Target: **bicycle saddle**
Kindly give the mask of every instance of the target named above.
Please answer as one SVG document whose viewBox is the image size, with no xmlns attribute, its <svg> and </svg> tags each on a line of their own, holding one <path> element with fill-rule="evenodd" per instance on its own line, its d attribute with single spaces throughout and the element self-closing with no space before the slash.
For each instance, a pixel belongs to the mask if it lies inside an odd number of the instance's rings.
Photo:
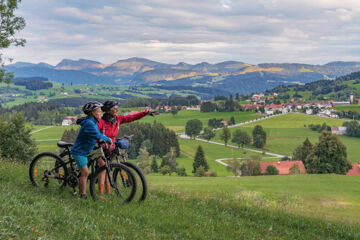
<svg viewBox="0 0 360 240">
<path fill-rule="evenodd" d="M 57 144 L 58 147 L 62 148 L 69 147 L 73 146 L 73 143 L 70 143 L 62 141 L 58 141 Z"/>
</svg>

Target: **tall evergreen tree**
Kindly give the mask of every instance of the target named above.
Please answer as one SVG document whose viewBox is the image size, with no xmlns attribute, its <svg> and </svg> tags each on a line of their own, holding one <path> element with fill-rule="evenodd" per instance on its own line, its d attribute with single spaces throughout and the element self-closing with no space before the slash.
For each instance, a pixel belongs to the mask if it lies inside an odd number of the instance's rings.
<svg viewBox="0 0 360 240">
<path fill-rule="evenodd" d="M 204 167 L 204 168 L 206 172 L 209 168 L 208 164 L 205 158 L 205 154 L 201 145 L 199 145 L 196 152 L 195 157 L 193 164 L 193 171 L 191 172 L 195 173 L 197 169 L 201 166 Z"/>
<path fill-rule="evenodd" d="M 338 136 L 329 132 L 324 131 L 319 138 L 319 142 L 315 144 L 313 150 L 306 160 L 306 164 L 305 166 L 308 173 L 313 173 L 317 174 L 328 173 L 345 174 L 352 168 L 352 164 L 348 161 L 347 157 L 346 148 L 338 137 Z"/>
<path fill-rule="evenodd" d="M 155 173 L 158 173 L 159 169 L 157 162 L 155 157 L 153 157 L 151 164 L 151 171 Z"/>
</svg>

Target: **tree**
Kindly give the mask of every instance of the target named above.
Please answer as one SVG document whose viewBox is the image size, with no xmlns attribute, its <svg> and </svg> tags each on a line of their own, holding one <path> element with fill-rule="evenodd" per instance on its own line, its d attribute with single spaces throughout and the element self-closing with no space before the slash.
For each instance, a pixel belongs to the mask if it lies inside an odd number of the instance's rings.
<svg viewBox="0 0 360 240">
<path fill-rule="evenodd" d="M 171 147 L 169 152 L 162 157 L 162 161 L 161 166 L 162 167 L 166 165 L 168 165 L 171 172 L 176 172 L 176 168 L 178 164 L 176 161 L 176 153 L 175 148 Z"/>
<path fill-rule="evenodd" d="M 199 134 L 201 131 L 203 126 L 201 121 L 197 119 L 194 119 L 187 121 L 185 128 L 185 134 L 189 136 L 191 138 L 193 137 L 195 140 L 195 136 Z"/>
<path fill-rule="evenodd" d="M 209 167 L 207 161 L 206 161 L 204 152 L 202 147 L 199 145 L 196 152 L 195 157 L 193 164 L 193 171 L 191 172 L 195 173 L 197 169 L 201 166 L 203 167 L 205 171 L 208 171 Z"/>
<path fill-rule="evenodd" d="M 289 169 L 291 175 L 292 174 L 300 174 L 300 169 L 299 165 L 295 163 L 296 164 L 292 164 L 294 165 Z"/>
<path fill-rule="evenodd" d="M 24 117 L 21 113 L 17 113 L 12 116 L 9 122 L 6 122 L 0 119 L 0 152 L 1 156 L 8 159 L 12 159 L 18 162 L 23 163 L 29 163 L 37 152 L 36 143 L 31 137 L 31 128 L 26 126 L 26 122 Z"/>
<path fill-rule="evenodd" d="M 353 121 L 346 122 L 342 123 L 344 124 L 342 125 L 346 127 L 346 134 L 347 136 L 356 137 L 360 137 L 360 126 L 358 122 L 358 121 L 353 120 Z"/>
<path fill-rule="evenodd" d="M 308 138 L 306 138 L 306 140 L 296 148 L 293 154 L 292 159 L 297 160 L 301 160 L 304 164 L 305 166 L 306 162 L 306 159 L 308 155 L 312 152 L 313 146 L 311 142 L 310 142 Z"/>
<path fill-rule="evenodd" d="M 267 166 L 265 171 L 265 175 L 279 175 L 279 171 L 275 166 L 271 164 L 272 165 L 269 165 Z"/>
<path fill-rule="evenodd" d="M 160 170 L 161 174 L 164 175 L 168 174 L 171 175 L 170 167 L 167 165 L 163 166 Z"/>
<path fill-rule="evenodd" d="M 216 133 L 210 128 L 206 128 L 208 127 L 204 128 L 204 130 L 202 136 L 203 138 L 209 141 L 213 138 L 215 137 Z"/>
<path fill-rule="evenodd" d="M 206 172 L 205 168 L 203 166 L 199 166 L 196 170 L 194 174 L 194 176 L 198 177 L 202 177 L 205 176 L 205 172 Z"/>
<path fill-rule="evenodd" d="M 341 174 L 345 174 L 352 168 L 352 164 L 348 161 L 347 157 L 346 148 L 338 137 L 338 136 L 329 132 L 324 131 L 319 138 L 319 142 L 315 144 L 313 150 L 307 158 L 305 167 L 308 173 L 321 174 L 332 173 Z"/>
<path fill-rule="evenodd" d="M 234 132 L 232 140 L 231 140 L 232 142 L 237 144 L 240 149 L 240 145 L 243 149 L 244 145 L 249 145 L 251 141 L 251 139 L 249 135 L 244 131 L 242 131 L 238 129 Z"/>
<path fill-rule="evenodd" d="M 234 125 L 235 123 L 235 118 L 232 116 L 228 122 L 228 125 Z"/>
<path fill-rule="evenodd" d="M 155 173 L 157 173 L 159 171 L 157 162 L 155 157 L 153 157 L 151 164 L 151 171 Z"/>
<path fill-rule="evenodd" d="M 203 112 L 214 112 L 216 109 L 217 105 L 213 103 L 209 102 L 205 102 L 201 103 L 200 107 L 200 111 Z"/>
<path fill-rule="evenodd" d="M 228 139 L 229 141 L 231 137 L 231 133 L 228 127 L 224 127 L 221 132 L 220 135 L 220 139 L 224 141 L 225 142 L 225 146 L 227 146 Z"/>
<path fill-rule="evenodd" d="M 244 162 L 242 166 L 241 165 L 241 170 L 242 176 L 256 176 L 261 175 L 260 157 L 256 155 L 252 155 L 247 158 L 244 159 Z"/>
<path fill-rule="evenodd" d="M 177 175 L 180 176 L 187 176 L 186 169 L 183 167 L 179 168 L 177 168 L 176 171 Z"/>
<path fill-rule="evenodd" d="M 173 106 L 171 109 L 171 112 L 174 117 L 178 114 L 178 110 L 177 107 Z"/>
<path fill-rule="evenodd" d="M 242 165 L 240 160 L 236 159 L 238 158 L 232 157 L 234 158 L 230 160 L 226 163 L 228 164 L 227 169 L 228 171 L 232 171 L 234 174 L 234 176 L 238 176 L 239 172 L 240 174 L 241 165 Z"/>
<path fill-rule="evenodd" d="M 141 148 L 139 152 L 139 154 L 137 159 L 138 165 L 141 170 L 144 174 L 147 174 L 151 172 L 150 163 L 149 165 L 150 156 L 146 148 Z"/>
<path fill-rule="evenodd" d="M 0 50 L 10 47 L 11 45 L 20 46 L 24 46 L 26 41 L 20 38 L 15 38 L 15 34 L 21 30 L 25 28 L 25 22 L 24 18 L 15 16 L 14 11 L 18 8 L 18 4 L 22 1 L 20 0 L 1 0 L 0 3 Z M 5 82 L 9 84 L 13 78 L 13 74 L 5 71 L 4 67 L 4 62 L 1 52 L 0 54 L 0 82 Z"/>
<path fill-rule="evenodd" d="M 253 130 L 252 135 L 253 133 L 253 145 L 258 148 L 262 148 L 266 143 L 266 133 L 260 125 L 256 125 Z"/>
</svg>

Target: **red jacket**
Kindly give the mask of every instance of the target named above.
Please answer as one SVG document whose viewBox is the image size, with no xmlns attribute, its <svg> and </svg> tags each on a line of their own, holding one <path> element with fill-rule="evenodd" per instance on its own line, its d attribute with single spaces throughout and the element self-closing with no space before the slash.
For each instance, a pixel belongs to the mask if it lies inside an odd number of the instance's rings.
<svg viewBox="0 0 360 240">
<path fill-rule="evenodd" d="M 101 133 L 108 137 L 114 142 L 116 137 L 117 136 L 120 124 L 127 123 L 137 120 L 142 118 L 148 114 L 148 113 L 147 109 L 143 111 L 132 115 L 127 115 L 125 116 L 121 115 L 117 115 L 113 121 L 111 121 L 107 120 L 107 118 L 106 114 L 100 119 L 98 120 L 97 125 Z"/>
</svg>

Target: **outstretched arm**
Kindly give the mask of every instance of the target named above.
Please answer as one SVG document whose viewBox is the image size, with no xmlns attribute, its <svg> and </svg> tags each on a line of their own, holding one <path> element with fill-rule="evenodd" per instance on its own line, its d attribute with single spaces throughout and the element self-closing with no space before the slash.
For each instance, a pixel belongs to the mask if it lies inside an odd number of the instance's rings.
<svg viewBox="0 0 360 240">
<path fill-rule="evenodd" d="M 147 111 L 149 110 L 145 110 L 143 111 L 135 114 L 123 116 L 124 115 L 117 115 L 117 120 L 121 123 L 119 124 L 124 123 L 128 123 L 133 121 L 138 120 L 149 114 L 153 112 L 153 110 Z"/>
</svg>

